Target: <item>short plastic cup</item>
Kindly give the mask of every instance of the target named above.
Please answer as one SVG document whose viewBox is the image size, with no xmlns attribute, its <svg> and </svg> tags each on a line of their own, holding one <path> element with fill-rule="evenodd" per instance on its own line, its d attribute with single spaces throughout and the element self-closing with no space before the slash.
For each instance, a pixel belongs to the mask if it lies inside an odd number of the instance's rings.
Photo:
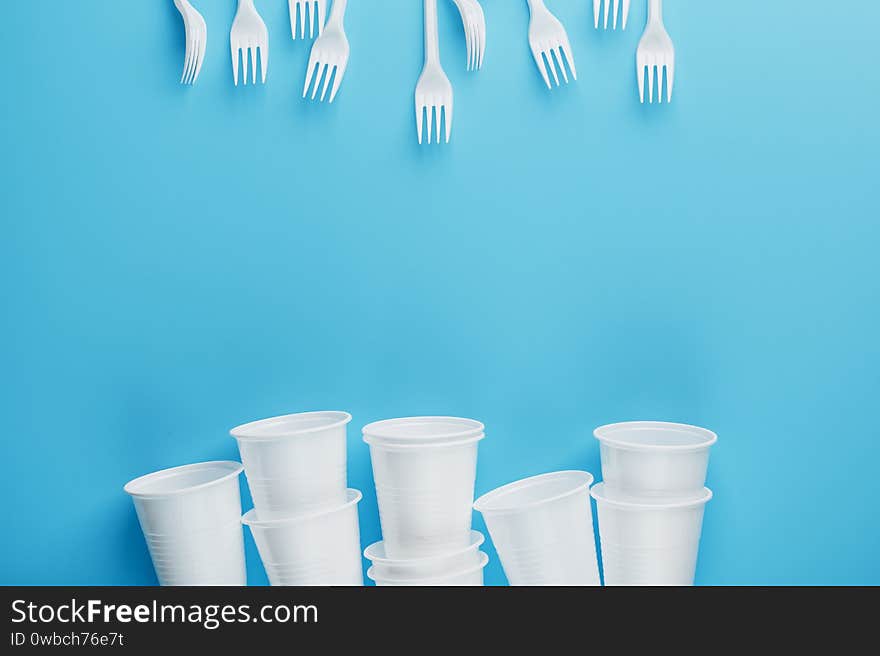
<svg viewBox="0 0 880 656">
<path fill-rule="evenodd" d="M 241 506 L 238 477 L 242 470 L 241 463 L 221 461 L 193 464 L 155 472 L 130 481 L 124 489 L 132 497 L 139 520 L 160 584 L 164 586 L 181 585 L 246 585 L 246 574 L 242 531 L 239 521 Z"/>
<path fill-rule="evenodd" d="M 599 586 L 599 579 L 589 491 L 593 478 L 590 473 L 579 471 L 561 471 L 527 478 L 498 488 L 479 498 L 473 505 L 483 516 L 509 582 L 513 586 L 563 585 L 568 586 Z"/>
<path fill-rule="evenodd" d="M 484 535 L 477 531 L 471 531 L 470 545 L 462 549 L 457 549 L 442 555 L 410 559 L 394 559 L 387 556 L 383 540 L 368 546 L 363 555 L 372 562 L 371 569 L 375 576 L 385 579 L 424 579 L 470 568 L 480 562 L 480 553 L 479 548 L 484 542 Z"/>
<path fill-rule="evenodd" d="M 357 506 L 363 495 L 358 490 L 348 489 L 346 502 L 330 510 L 317 510 L 284 518 L 262 519 L 252 510 L 245 514 L 240 520 L 250 528 L 271 584 L 298 586 L 363 586 L 363 577 Z"/>
<path fill-rule="evenodd" d="M 636 421 L 606 425 L 595 429 L 594 435 L 600 442 L 601 467 L 607 495 L 666 497 L 686 497 L 699 495 L 705 484 L 710 447 L 718 440 L 716 434 L 704 428 L 677 423 Z"/>
<path fill-rule="evenodd" d="M 651 498 L 625 500 L 617 495 L 608 496 L 606 486 L 601 483 L 592 488 L 591 494 L 597 503 L 598 518 L 605 584 L 609 586 L 645 585 L 654 586 L 693 586 L 705 505 L 712 497 L 712 492 L 706 487 L 696 498 L 671 500 Z"/>
<path fill-rule="evenodd" d="M 229 431 L 237 440 L 256 513 L 262 520 L 338 506 L 345 503 L 347 483 L 346 448 L 346 427 L 352 418 L 349 413 L 336 411 L 322 411 L 287 415 L 248 423 Z"/>
<path fill-rule="evenodd" d="M 389 558 L 403 559 L 437 555 L 469 546 L 471 537 L 472 507 L 478 444 L 485 437 L 483 424 L 474 420 L 449 417 L 415 417 L 380 421 L 363 427 L 364 441 L 369 443 L 385 551 Z"/>
<path fill-rule="evenodd" d="M 470 586 L 484 586 L 483 571 L 489 560 L 488 556 L 482 552 L 476 552 L 478 558 L 476 562 L 459 569 L 450 570 L 446 572 L 438 572 L 432 575 L 419 578 L 413 578 L 393 577 L 376 570 L 375 566 L 371 567 L 366 575 L 379 586 L 417 586 L 426 587 L 455 586 L 459 587 Z"/>
</svg>

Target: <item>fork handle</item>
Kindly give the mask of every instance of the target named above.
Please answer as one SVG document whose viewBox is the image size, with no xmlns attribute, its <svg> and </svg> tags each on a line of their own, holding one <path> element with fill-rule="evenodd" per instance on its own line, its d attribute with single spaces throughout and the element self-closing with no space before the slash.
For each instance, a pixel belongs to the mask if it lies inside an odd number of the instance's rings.
<svg viewBox="0 0 880 656">
<path fill-rule="evenodd" d="M 546 4 L 545 6 L 544 0 L 527 0 L 528 5 L 531 13 L 533 13 L 537 10 L 546 9 Z"/>
<path fill-rule="evenodd" d="M 439 42 L 437 4 L 437 0 L 424 0 L 425 45 L 425 63 L 439 63 L 440 59 Z"/>
<path fill-rule="evenodd" d="M 662 0 L 648 0 L 648 22 L 662 22 Z"/>
<path fill-rule="evenodd" d="M 343 22 L 348 0 L 334 0 L 331 9 L 327 23 L 337 23 L 341 27 Z"/>
</svg>

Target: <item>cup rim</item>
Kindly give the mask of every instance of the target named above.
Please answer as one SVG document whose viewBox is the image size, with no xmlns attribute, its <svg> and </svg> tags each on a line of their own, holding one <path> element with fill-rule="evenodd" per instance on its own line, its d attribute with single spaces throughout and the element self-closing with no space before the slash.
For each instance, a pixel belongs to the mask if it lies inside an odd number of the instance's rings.
<svg viewBox="0 0 880 656">
<path fill-rule="evenodd" d="M 323 410 L 287 414 L 253 421 L 237 426 L 230 430 L 230 435 L 237 440 L 260 441 L 274 441 L 297 437 L 327 430 L 346 425 L 352 420 L 352 415 L 344 411 Z M 329 421 L 325 424 L 290 430 L 282 433 L 270 435 L 260 434 L 266 429 L 277 425 L 281 425 L 294 419 L 309 418 L 317 418 L 324 415 Z"/>
<path fill-rule="evenodd" d="M 256 509 L 254 508 L 246 512 L 241 518 L 241 523 L 250 527 L 275 527 L 286 524 L 290 524 L 315 518 L 315 517 L 333 514 L 344 510 L 359 503 L 363 496 L 359 490 L 351 488 L 346 489 L 347 499 L 344 504 L 328 508 L 311 510 L 285 517 L 267 519 L 261 520 L 256 518 Z"/>
<path fill-rule="evenodd" d="M 589 472 L 578 470 L 561 470 L 563 471 L 550 472 L 517 480 L 494 489 L 478 498 L 473 504 L 473 508 L 480 513 L 503 514 L 515 513 L 559 500 L 566 497 L 588 489 L 595 478 Z M 548 479 L 569 477 L 578 479 L 576 484 L 569 490 L 523 504 L 513 505 L 502 505 L 494 507 L 492 505 L 498 498 Z"/>
<path fill-rule="evenodd" d="M 449 416 L 413 416 L 381 420 L 367 424 L 362 429 L 363 441 L 371 445 L 401 447 L 455 444 L 461 444 L 485 438 L 485 427 L 483 423 L 472 419 Z M 424 437 L 401 437 L 399 432 L 392 430 L 408 424 L 418 425 L 433 424 L 459 424 L 461 429 L 435 433 Z"/>
<path fill-rule="evenodd" d="M 717 434 L 708 429 L 694 425 L 680 423 L 660 421 L 628 421 L 602 425 L 596 428 L 593 432 L 594 437 L 602 443 L 613 447 L 637 451 L 694 451 L 706 449 L 716 443 L 718 439 Z M 619 432 L 645 429 L 660 429 L 675 432 L 687 433 L 703 440 L 694 444 L 669 445 L 646 444 L 630 441 L 614 435 Z"/>
<path fill-rule="evenodd" d="M 485 568 L 491 558 L 484 552 L 480 551 L 480 559 L 479 564 L 471 566 L 467 568 L 448 573 L 441 576 L 431 576 L 411 579 L 399 578 L 380 577 L 381 581 L 392 583 L 404 583 L 417 586 L 421 584 L 424 585 L 430 585 L 468 574 Z M 367 571 L 367 577 L 376 582 L 376 578 L 374 578 L 374 568 L 372 565 Z"/>
<path fill-rule="evenodd" d="M 691 497 L 640 497 L 636 499 L 611 498 L 605 493 L 605 483 L 601 482 L 591 487 L 590 494 L 592 498 L 599 502 L 625 509 L 641 509 L 660 510 L 692 507 L 705 504 L 713 498 L 713 492 L 707 487 L 703 487 L 699 495 L 695 495 Z"/>
<path fill-rule="evenodd" d="M 377 541 L 370 545 L 363 551 L 363 555 L 374 564 L 414 566 L 450 559 L 479 548 L 485 541 L 485 536 L 480 532 L 472 529 L 470 532 L 470 542 L 468 546 L 453 551 L 445 552 L 441 554 L 403 559 L 397 559 L 388 557 L 387 555 L 377 555 L 376 552 L 381 548 L 383 554 L 384 554 L 384 541 Z"/>
<path fill-rule="evenodd" d="M 231 478 L 237 477 L 245 469 L 241 463 L 234 461 L 209 461 L 173 467 L 160 470 L 132 479 L 123 488 L 126 493 L 137 498 L 157 498 L 177 496 L 204 489 L 224 482 Z M 170 475 L 210 468 L 219 469 L 227 469 L 228 471 L 211 480 L 199 484 L 164 492 L 152 492 L 141 490 L 142 487 Z"/>
</svg>

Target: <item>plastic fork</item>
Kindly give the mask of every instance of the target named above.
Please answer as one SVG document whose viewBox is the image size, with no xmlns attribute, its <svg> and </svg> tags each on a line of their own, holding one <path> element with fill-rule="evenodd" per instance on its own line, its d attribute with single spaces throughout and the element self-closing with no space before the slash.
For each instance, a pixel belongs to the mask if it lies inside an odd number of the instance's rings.
<svg viewBox="0 0 880 656">
<path fill-rule="evenodd" d="M 326 27 L 313 44 L 307 69 L 303 97 L 306 97 L 312 79 L 314 76 L 314 85 L 311 99 L 315 98 L 323 74 L 324 82 L 320 100 L 324 100 L 330 80 L 335 70 L 335 77 L 329 99 L 330 104 L 334 99 L 346 70 L 350 51 L 349 43 L 344 30 L 344 16 L 348 0 L 334 0 L 329 18 Z"/>
<path fill-rule="evenodd" d="M 436 121 L 436 141 L 440 144 L 441 126 L 441 118 L 445 113 L 445 136 L 447 144 L 450 139 L 453 114 L 453 90 L 450 82 L 443 70 L 440 59 L 437 7 L 437 0 L 424 0 L 425 44 L 425 63 L 416 87 L 415 98 L 418 138 L 420 145 L 423 140 L 423 113 L 427 123 L 427 142 L 431 144 L 432 125 Z"/>
<path fill-rule="evenodd" d="M 288 0 L 292 36 L 294 40 L 297 39 L 297 25 L 299 29 L 300 38 L 305 39 L 306 25 L 308 25 L 309 33 L 308 38 L 313 38 L 315 35 L 315 23 L 317 23 L 317 35 L 320 36 L 324 30 L 327 0 Z"/>
<path fill-rule="evenodd" d="M 477 0 L 453 0 L 457 7 L 461 16 L 466 39 L 467 57 L 466 70 L 477 70 L 481 68 L 485 50 L 486 32 L 485 16 L 482 8 Z"/>
<path fill-rule="evenodd" d="M 647 24 L 637 49 L 637 75 L 640 100 L 643 104 L 645 100 L 645 76 L 648 80 L 648 95 L 649 103 L 653 103 L 655 68 L 657 76 L 657 97 L 658 103 L 662 103 L 663 87 L 663 70 L 666 69 L 667 102 L 671 101 L 674 80 L 675 66 L 675 53 L 673 43 L 664 26 L 662 16 L 662 0 L 648 0 L 648 15 Z"/>
<path fill-rule="evenodd" d="M 630 0 L 604 0 L 604 5 L 602 0 L 593 0 L 593 4 L 595 28 L 599 29 L 601 6 L 604 6 L 604 25 L 603 29 L 608 29 L 609 17 L 612 12 L 612 3 L 613 5 L 613 29 L 617 30 L 618 16 L 622 4 L 622 29 L 626 29 L 627 22 L 630 5 Z"/>
<path fill-rule="evenodd" d="M 241 55 L 242 74 L 243 84 L 247 85 L 248 54 L 250 57 L 253 84 L 257 83 L 257 53 L 259 49 L 261 79 L 264 84 L 267 76 L 268 54 L 268 32 L 265 24 L 254 6 L 254 0 L 238 0 L 238 6 L 230 34 L 230 38 L 234 83 L 238 85 L 239 55 Z"/>
<path fill-rule="evenodd" d="M 559 79 L 557 71 L 558 66 L 566 83 L 568 83 L 568 77 L 565 66 L 566 61 L 574 80 L 578 79 L 571 47 L 565 29 L 560 21 L 551 13 L 542 0 L 527 0 L 531 15 L 529 29 L 529 41 L 531 50 L 537 66 L 548 88 L 552 88 L 547 70 L 548 66 L 558 87 Z"/>
<path fill-rule="evenodd" d="M 205 21 L 201 14 L 186 0 L 173 0 L 183 19 L 185 28 L 185 59 L 180 83 L 191 85 L 196 81 L 200 72 L 206 51 L 207 29 Z"/>
</svg>

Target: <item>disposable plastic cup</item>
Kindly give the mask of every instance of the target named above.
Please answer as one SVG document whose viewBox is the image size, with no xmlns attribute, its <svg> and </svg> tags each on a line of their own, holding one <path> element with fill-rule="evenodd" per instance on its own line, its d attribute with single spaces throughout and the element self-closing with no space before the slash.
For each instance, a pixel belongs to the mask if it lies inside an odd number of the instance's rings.
<svg viewBox="0 0 880 656">
<path fill-rule="evenodd" d="M 718 440 L 716 434 L 704 428 L 677 423 L 636 421 L 606 425 L 595 429 L 594 435 L 600 442 L 601 467 L 607 496 L 689 497 L 699 495 L 705 484 L 710 447 Z"/>
<path fill-rule="evenodd" d="M 238 477 L 242 470 L 241 463 L 221 461 L 188 465 L 160 471 L 132 480 L 123 488 L 132 498 L 160 585 L 246 585 L 246 576 L 242 529 L 238 521 L 241 511 Z"/>
<path fill-rule="evenodd" d="M 271 584 L 276 585 L 307 586 L 362 586 L 363 580 L 357 504 L 363 496 L 358 490 L 348 489 L 346 502 L 330 510 L 316 510 L 284 518 L 262 519 L 252 510 L 245 514 L 240 520 L 250 528 Z"/>
<path fill-rule="evenodd" d="M 346 428 L 351 419 L 351 414 L 335 411 L 324 411 L 293 414 L 247 423 L 229 431 L 237 441 L 256 512 L 261 519 L 280 518 L 313 510 L 331 508 L 345 503 L 347 484 L 346 449 Z"/>
<path fill-rule="evenodd" d="M 384 579 L 422 579 L 444 575 L 453 572 L 471 568 L 480 562 L 481 556 L 479 548 L 484 542 L 484 535 L 477 531 L 471 531 L 471 537 L 470 544 L 464 548 L 454 550 L 446 554 L 410 559 L 394 559 L 387 556 L 385 549 L 384 542 L 380 541 L 368 546 L 363 555 L 372 562 L 371 569 L 375 576 Z"/>
<path fill-rule="evenodd" d="M 568 586 L 592 586 L 600 584 L 597 561 L 589 489 L 593 479 L 591 474 L 581 471 L 561 471 L 527 478 L 501 487 L 479 498 L 473 506 L 483 516 L 509 582 L 513 586 L 563 585 Z"/>
<path fill-rule="evenodd" d="M 478 444 L 484 437 L 484 425 L 476 420 L 447 417 L 414 417 L 387 420 L 370 424 L 363 429 L 364 441 L 369 443 L 385 551 L 389 558 L 402 559 L 438 555 L 468 546 L 471 538 L 472 508 Z"/>
<path fill-rule="evenodd" d="M 605 584 L 609 586 L 641 585 L 660 586 L 693 586 L 705 505 L 712 497 L 712 493 L 707 487 L 696 497 L 675 500 L 646 498 L 625 500 L 616 495 L 608 496 L 606 486 L 601 483 L 592 488 L 591 494 L 597 503 L 598 517 Z"/>
<path fill-rule="evenodd" d="M 483 571 L 489 560 L 488 556 L 482 552 L 477 552 L 478 558 L 476 562 L 462 568 L 445 572 L 438 572 L 432 575 L 419 578 L 390 577 L 378 571 L 375 566 L 371 567 L 366 575 L 379 586 L 419 586 L 423 587 L 456 586 L 484 586 Z"/>
</svg>

